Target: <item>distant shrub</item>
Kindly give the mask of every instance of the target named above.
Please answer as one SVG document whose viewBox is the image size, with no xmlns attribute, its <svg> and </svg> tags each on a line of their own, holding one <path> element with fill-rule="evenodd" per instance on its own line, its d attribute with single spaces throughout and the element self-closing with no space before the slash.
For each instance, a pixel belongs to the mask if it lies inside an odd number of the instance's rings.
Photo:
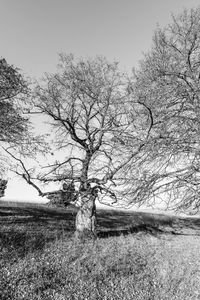
<svg viewBox="0 0 200 300">
<path fill-rule="evenodd" d="M 68 206 L 71 202 L 75 202 L 77 200 L 77 196 L 73 182 L 69 182 L 71 183 L 63 183 L 63 185 L 62 189 L 52 192 L 50 192 L 47 196 L 47 198 L 51 201 L 48 203 L 54 206 L 59 206 L 64 207 Z"/>
<path fill-rule="evenodd" d="M 4 196 L 5 195 L 5 191 L 7 187 L 7 182 L 9 181 L 2 179 L 0 179 L 0 198 Z"/>
</svg>

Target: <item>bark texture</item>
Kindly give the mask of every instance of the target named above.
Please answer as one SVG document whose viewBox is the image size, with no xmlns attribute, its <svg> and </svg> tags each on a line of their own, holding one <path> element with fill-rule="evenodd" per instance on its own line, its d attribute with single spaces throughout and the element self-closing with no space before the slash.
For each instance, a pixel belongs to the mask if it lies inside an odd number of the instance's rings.
<svg viewBox="0 0 200 300">
<path fill-rule="evenodd" d="M 96 236 L 96 206 L 95 204 L 96 194 L 91 192 L 87 192 L 89 191 L 81 193 L 81 205 L 76 217 L 76 225 L 75 223 L 76 229 L 76 234 L 75 232 L 76 237 L 81 238 L 95 238 Z"/>
</svg>

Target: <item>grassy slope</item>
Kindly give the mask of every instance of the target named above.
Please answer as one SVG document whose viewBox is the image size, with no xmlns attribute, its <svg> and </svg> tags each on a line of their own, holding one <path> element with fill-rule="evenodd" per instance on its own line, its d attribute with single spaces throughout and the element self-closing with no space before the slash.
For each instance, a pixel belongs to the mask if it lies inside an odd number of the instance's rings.
<svg viewBox="0 0 200 300">
<path fill-rule="evenodd" d="M 185 300 L 200 299 L 200 218 L 181 218 L 164 215 L 135 212 L 127 212 L 108 210 L 99 210 L 97 217 L 99 238 L 95 242 L 89 241 L 82 244 L 73 239 L 74 223 L 76 212 L 73 207 L 66 210 L 51 208 L 34 204 L 0 203 L 0 299 L 79 299 L 181 299 Z"/>
<path fill-rule="evenodd" d="M 110 210 L 97 210 L 97 229 L 99 237 L 105 237 L 131 233 L 142 231 L 155 234 L 166 233 L 189 235 L 200 235 L 200 217 L 189 217 L 185 218 L 166 214 L 155 214 L 147 212 Z M 37 231 L 37 228 L 41 229 L 43 226 L 46 231 L 49 227 L 52 230 L 57 229 L 59 232 L 62 227 L 62 233 L 67 231 L 70 236 L 74 230 L 74 222 L 77 209 L 73 206 L 69 206 L 67 209 L 51 207 L 44 205 L 15 202 L 8 202 L 0 201 L 0 223 L 6 225 L 6 228 L 11 228 L 15 223 L 18 227 L 26 225 Z"/>
</svg>

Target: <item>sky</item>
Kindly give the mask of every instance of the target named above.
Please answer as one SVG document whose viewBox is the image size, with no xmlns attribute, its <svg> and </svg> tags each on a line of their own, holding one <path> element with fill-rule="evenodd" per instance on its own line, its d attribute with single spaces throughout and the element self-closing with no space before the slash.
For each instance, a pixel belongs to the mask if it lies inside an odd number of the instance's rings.
<svg viewBox="0 0 200 300">
<path fill-rule="evenodd" d="M 97 55 L 104 55 L 111 61 L 116 60 L 120 62 L 120 67 L 130 72 L 133 67 L 137 67 L 139 60 L 143 58 L 143 53 L 148 52 L 151 48 L 153 34 L 158 25 L 163 27 L 171 22 L 171 15 L 181 13 L 184 8 L 194 8 L 200 5 L 200 0 L 16 0 L 0 0 L 0 56 L 6 59 L 8 63 L 20 68 L 22 74 L 38 79 L 46 72 L 55 72 L 58 61 L 58 53 L 62 52 L 67 53 L 72 53 L 79 57 L 93 57 Z M 4 199 L 40 200 L 36 191 L 21 180 L 13 178 L 9 182 Z"/>
</svg>

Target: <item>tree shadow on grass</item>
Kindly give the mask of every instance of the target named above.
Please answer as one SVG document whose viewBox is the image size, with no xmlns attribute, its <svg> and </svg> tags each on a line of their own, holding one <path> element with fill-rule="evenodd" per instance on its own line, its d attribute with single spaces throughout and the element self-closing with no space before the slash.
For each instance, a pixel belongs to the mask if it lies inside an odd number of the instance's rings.
<svg viewBox="0 0 200 300">
<path fill-rule="evenodd" d="M 164 228 L 171 228 L 170 233 L 174 233 L 173 230 L 173 224 L 174 220 L 172 217 L 163 215 L 156 215 L 148 213 L 142 212 L 128 212 L 120 211 L 116 212 L 110 211 L 102 213 L 100 212 L 97 218 L 99 230 L 98 231 L 98 237 L 103 238 L 122 235 L 134 234 L 139 232 L 146 233 L 153 235 L 159 235 L 165 232 Z"/>
<path fill-rule="evenodd" d="M 64 210 L 66 209 L 49 208 L 44 206 L 38 207 L 14 207 L 3 207 L 1 204 L 0 209 L 0 264 L 5 263 L 5 261 L 12 263 L 19 259 L 24 257 L 29 253 L 43 250 L 47 245 L 49 243 L 66 238 L 71 237 L 74 231 L 74 223 L 76 211 L 72 209 Z"/>
<path fill-rule="evenodd" d="M 150 234 L 158 237 L 164 234 L 181 235 L 200 235 L 200 217 L 196 216 L 197 217 L 181 217 L 173 215 L 163 214 L 156 214 L 148 212 L 134 211 L 129 212 L 123 211 L 116 211 L 109 210 L 105 211 L 99 211 L 97 215 L 98 233 L 99 238 L 103 238 L 122 235 L 133 234 L 140 232 L 146 234 Z"/>
<path fill-rule="evenodd" d="M 33 226 L 37 223 L 30 223 L 28 227 L 27 224 L 21 226 L 18 224 L 13 224 L 13 226 L 8 226 L 6 230 L 0 230 L 0 268 L 2 263 L 6 262 L 13 263 L 20 258 L 24 258 L 27 254 L 35 252 L 40 252 L 45 248 L 51 243 L 55 241 L 62 240 L 65 238 L 70 238 L 73 232 L 72 229 L 66 228 L 62 223 L 56 224 L 49 224 L 44 226 L 41 224 L 37 224 L 37 226 Z"/>
<path fill-rule="evenodd" d="M 99 231 L 96 235 L 100 238 L 107 238 L 115 236 L 127 235 L 131 234 L 135 234 L 140 232 L 144 234 L 150 234 L 156 236 L 166 233 L 164 230 L 162 230 L 155 226 L 143 224 L 142 224 L 135 226 L 125 229 L 108 230 L 104 231 Z M 174 233 L 173 231 L 170 233 Z"/>
<path fill-rule="evenodd" d="M 16 218 L 23 217 L 31 217 L 34 219 L 43 219 L 48 218 L 59 219 L 74 218 L 75 214 L 76 214 L 76 210 L 75 208 L 71 209 L 61 208 L 50 208 L 46 206 L 36 207 L 28 207 L 28 205 L 24 207 L 19 205 L 18 207 L 4 206 L 0 205 L 0 217 L 14 217 L 12 218 L 18 217 Z"/>
<path fill-rule="evenodd" d="M 42 250 L 47 243 L 64 238 L 73 236 L 75 229 L 75 219 L 77 211 L 76 207 L 58 208 L 50 207 L 42 205 L 38 206 L 24 205 L 19 205 L 13 206 L 0 204 L 0 248 L 4 249 L 0 253 L 0 259 L 3 252 L 6 257 L 24 257 L 27 253 Z M 191 231 L 196 232 L 195 235 L 200 235 L 200 218 L 182 218 L 161 214 L 157 214 L 142 212 L 131 212 L 108 210 L 97 210 L 97 234 L 99 238 L 104 238 L 123 235 L 134 234 L 141 232 L 143 234 L 150 234 L 158 237 L 164 234 L 191 234 Z"/>
</svg>

